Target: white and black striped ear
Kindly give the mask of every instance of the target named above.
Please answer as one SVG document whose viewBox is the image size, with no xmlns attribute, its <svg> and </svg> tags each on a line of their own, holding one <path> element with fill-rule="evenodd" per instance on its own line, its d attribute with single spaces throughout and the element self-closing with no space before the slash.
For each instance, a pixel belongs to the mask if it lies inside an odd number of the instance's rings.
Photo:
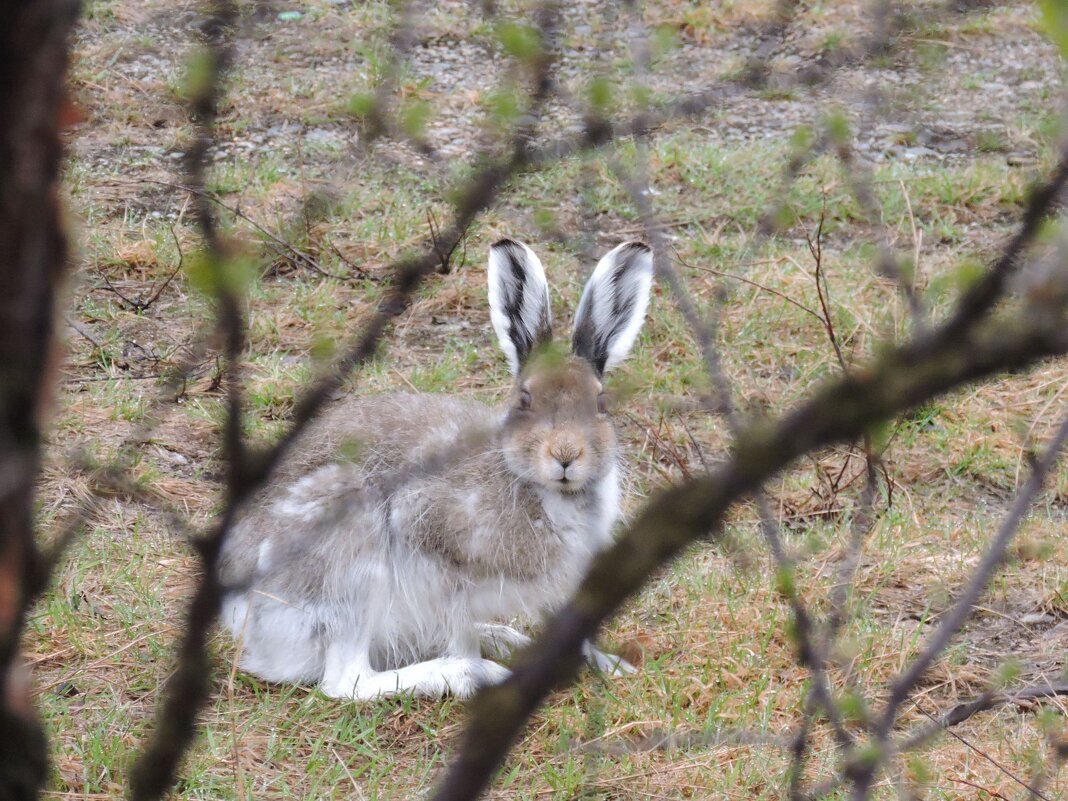
<svg viewBox="0 0 1068 801">
<path fill-rule="evenodd" d="M 572 349 L 574 353 L 588 360 L 600 375 L 623 360 L 632 348 L 644 321 L 653 277 L 653 262 L 650 248 L 639 242 L 627 242 L 616 247 L 600 260 L 584 289 L 576 315 L 572 340 Z"/>
<path fill-rule="evenodd" d="M 551 340 L 551 310 L 548 285 L 542 264 L 533 251 L 524 244 L 512 239 L 501 239 L 490 248 L 488 273 L 491 320 L 501 347 L 508 358 L 513 374 L 517 375 L 535 347 Z"/>
</svg>

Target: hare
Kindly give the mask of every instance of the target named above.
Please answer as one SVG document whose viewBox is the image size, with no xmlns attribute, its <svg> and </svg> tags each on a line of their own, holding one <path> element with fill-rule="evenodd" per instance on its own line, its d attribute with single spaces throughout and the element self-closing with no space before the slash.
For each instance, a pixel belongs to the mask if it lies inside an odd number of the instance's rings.
<svg viewBox="0 0 1068 801">
<path fill-rule="evenodd" d="M 617 440 L 607 413 L 602 374 L 627 356 L 643 324 L 653 276 L 650 248 L 634 241 L 617 246 L 598 263 L 581 296 L 568 356 L 553 356 L 549 289 L 540 259 L 525 245 L 507 238 L 491 246 L 488 271 L 491 322 L 516 380 L 506 407 L 496 410 L 463 398 L 399 393 L 341 402 L 311 425 L 229 535 L 219 559 L 223 620 L 238 641 L 242 668 L 269 681 L 318 683 L 328 696 L 361 700 L 397 694 L 468 697 L 481 686 L 505 680 L 509 670 L 482 654 L 500 658 L 529 639 L 500 620 L 538 618 L 563 603 L 578 584 L 592 558 L 609 543 L 620 505 Z M 626 662 L 587 646 L 586 657 L 600 668 L 618 673 L 634 671 Z"/>
</svg>

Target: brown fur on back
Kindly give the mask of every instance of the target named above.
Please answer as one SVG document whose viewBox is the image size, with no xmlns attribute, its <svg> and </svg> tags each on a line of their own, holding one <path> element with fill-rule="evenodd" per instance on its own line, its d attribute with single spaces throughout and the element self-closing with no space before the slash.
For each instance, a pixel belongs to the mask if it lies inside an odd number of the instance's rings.
<svg viewBox="0 0 1068 801">
<path fill-rule="evenodd" d="M 309 504 L 320 502 L 325 510 L 334 505 L 343 514 L 346 501 L 355 501 L 358 492 L 371 490 L 370 482 L 391 475 L 402 481 L 405 470 L 416 469 L 429 459 L 448 454 L 461 432 L 479 433 L 495 413 L 480 403 L 445 396 L 400 393 L 362 398 L 346 398 L 323 412 L 303 433 L 265 487 L 249 503 L 246 511 L 230 533 L 219 563 L 219 574 L 224 586 L 240 586 L 250 581 L 259 559 L 258 548 L 267 531 L 273 540 L 286 540 L 290 532 L 270 530 L 278 524 L 270 503 L 284 494 L 296 482 L 332 464 L 340 467 L 313 487 L 304 489 L 302 495 Z M 311 527 L 290 533 L 304 539 L 317 529 Z M 294 542 L 294 551 L 309 543 Z"/>
</svg>

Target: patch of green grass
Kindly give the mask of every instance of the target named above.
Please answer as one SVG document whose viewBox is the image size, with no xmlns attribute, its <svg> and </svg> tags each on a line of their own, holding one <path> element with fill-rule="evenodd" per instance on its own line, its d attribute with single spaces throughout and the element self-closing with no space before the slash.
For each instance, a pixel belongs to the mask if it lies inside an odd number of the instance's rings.
<svg viewBox="0 0 1068 801">
<path fill-rule="evenodd" d="M 1006 153 L 1010 150 L 1008 141 L 1005 138 L 1005 132 L 998 130 L 981 130 L 976 132 L 975 139 L 975 149 L 981 153 Z"/>
</svg>

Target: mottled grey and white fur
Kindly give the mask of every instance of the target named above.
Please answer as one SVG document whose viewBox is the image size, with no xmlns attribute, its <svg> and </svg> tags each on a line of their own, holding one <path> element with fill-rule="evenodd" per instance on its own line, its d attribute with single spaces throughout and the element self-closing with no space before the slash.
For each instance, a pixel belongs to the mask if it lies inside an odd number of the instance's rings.
<svg viewBox="0 0 1068 801">
<path fill-rule="evenodd" d="M 529 640 L 506 623 L 518 617 L 536 619 L 564 602 L 577 585 L 593 556 L 609 543 L 620 505 L 617 441 L 605 407 L 602 373 L 625 357 L 637 337 L 645 315 L 653 273 L 650 250 L 639 242 L 620 245 L 601 259 L 584 290 L 576 317 L 570 355 L 552 356 L 549 289 L 541 263 L 528 246 L 506 238 L 491 247 L 488 272 L 491 319 L 516 380 L 506 407 L 495 410 L 466 399 L 435 395 L 397 394 L 342 401 L 312 424 L 227 538 L 218 567 L 224 588 L 223 619 L 238 640 L 242 667 L 268 681 L 317 682 L 329 696 L 363 699 L 399 693 L 469 696 L 481 685 L 504 680 L 508 669 L 482 655 L 499 657 Z M 587 647 L 587 657 L 604 670 L 633 671 L 624 661 Z"/>
</svg>

